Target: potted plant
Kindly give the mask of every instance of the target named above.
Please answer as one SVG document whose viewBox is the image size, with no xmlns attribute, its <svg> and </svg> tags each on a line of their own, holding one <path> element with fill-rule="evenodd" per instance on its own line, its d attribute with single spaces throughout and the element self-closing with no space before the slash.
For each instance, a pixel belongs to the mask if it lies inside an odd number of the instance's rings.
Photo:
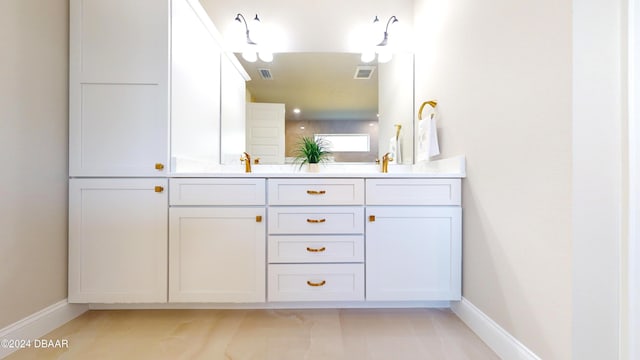
<svg viewBox="0 0 640 360">
<path fill-rule="evenodd" d="M 303 136 L 298 143 L 298 148 L 296 152 L 296 163 L 300 163 L 300 169 L 304 164 L 308 164 L 308 172 L 317 172 L 319 163 L 327 161 L 330 152 L 327 150 L 329 146 L 326 140 L 320 137 L 316 139 L 311 137 Z"/>
</svg>

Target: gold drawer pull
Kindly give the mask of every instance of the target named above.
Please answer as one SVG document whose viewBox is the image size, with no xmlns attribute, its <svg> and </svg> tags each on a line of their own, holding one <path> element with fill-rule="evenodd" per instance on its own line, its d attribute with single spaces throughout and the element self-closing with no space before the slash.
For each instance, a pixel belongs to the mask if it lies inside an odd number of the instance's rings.
<svg viewBox="0 0 640 360">
<path fill-rule="evenodd" d="M 309 252 L 324 252 L 326 249 L 326 247 L 316 248 L 312 248 L 308 247 L 305 249 Z"/>
<path fill-rule="evenodd" d="M 161 193 L 165 190 L 164 189 L 162 186 L 155 186 L 154 189 L 155 192 L 157 193 Z"/>
<path fill-rule="evenodd" d="M 256 222 L 260 223 L 261 221 L 262 223 L 262 217 L 261 215 L 257 215 L 255 218 Z"/>
<path fill-rule="evenodd" d="M 308 286 L 317 287 L 324 286 L 326 283 L 325 279 L 320 282 L 314 283 L 315 282 L 307 281 Z"/>
<path fill-rule="evenodd" d="M 324 219 L 307 219 L 306 221 L 309 223 L 322 223 L 326 222 L 326 219 L 322 218 Z"/>
<path fill-rule="evenodd" d="M 164 169 L 164 165 L 161 163 L 156 163 L 155 165 L 155 169 L 158 170 L 162 170 Z"/>
<path fill-rule="evenodd" d="M 312 195 L 321 195 L 326 194 L 326 191 L 324 190 L 317 191 L 315 190 L 307 190 L 307 194 Z"/>
</svg>

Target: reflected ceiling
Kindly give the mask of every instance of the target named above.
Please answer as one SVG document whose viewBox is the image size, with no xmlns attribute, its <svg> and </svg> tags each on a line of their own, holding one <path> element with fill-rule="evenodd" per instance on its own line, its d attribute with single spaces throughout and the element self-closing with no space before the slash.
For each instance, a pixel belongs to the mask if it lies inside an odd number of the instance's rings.
<svg viewBox="0 0 640 360">
<path fill-rule="evenodd" d="M 260 62 L 248 63 L 238 54 L 238 58 L 251 78 L 246 84 L 254 102 L 286 103 L 286 120 L 376 120 L 378 109 L 378 77 L 377 64 L 361 64 L 359 54 L 349 53 L 276 53 L 272 63 Z M 353 79 L 359 65 L 376 67 L 370 79 Z M 259 73 L 259 69 L 269 69 L 273 80 L 263 80 Z M 301 108 L 301 113 L 297 115 L 291 111 L 295 108 Z"/>
</svg>

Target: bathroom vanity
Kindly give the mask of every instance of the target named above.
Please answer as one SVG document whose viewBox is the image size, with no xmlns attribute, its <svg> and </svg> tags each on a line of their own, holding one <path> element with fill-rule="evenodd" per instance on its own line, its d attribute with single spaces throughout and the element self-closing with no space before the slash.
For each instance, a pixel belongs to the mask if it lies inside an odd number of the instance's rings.
<svg viewBox="0 0 640 360">
<path fill-rule="evenodd" d="M 170 224 L 169 301 L 246 302 L 267 301 L 357 301 L 456 300 L 460 298 L 460 254 L 461 236 L 460 179 L 317 177 L 292 178 L 284 177 L 241 179 L 217 178 L 204 179 L 182 178 L 170 179 Z M 267 281 L 266 294 L 264 285 L 265 273 Z M 202 259 L 194 265 L 192 259 Z"/>
<path fill-rule="evenodd" d="M 464 157 L 410 165 L 389 164 L 389 173 L 381 173 L 378 165 L 327 165 L 318 173 L 306 173 L 291 165 L 254 165 L 252 173 L 244 173 L 244 165 L 220 165 L 221 117 L 228 113 L 239 119 L 243 114 L 245 74 L 221 47 L 197 0 L 150 1 L 71 0 L 69 239 L 69 303 L 113 304 L 117 309 L 139 306 L 219 307 L 426 306 L 461 299 L 461 180 L 465 175 Z M 180 39 L 199 44 L 188 48 Z"/>
<path fill-rule="evenodd" d="M 70 300 L 74 302 L 105 303 L 245 303 L 321 301 L 365 302 L 370 301 L 440 301 L 459 300 L 461 288 L 461 174 L 442 174 L 459 178 L 426 177 L 420 174 L 310 174 L 293 172 L 289 174 L 238 174 L 234 176 L 215 174 L 204 177 L 176 174 L 168 179 L 133 179 L 129 180 L 71 179 L 71 245 Z"/>
</svg>

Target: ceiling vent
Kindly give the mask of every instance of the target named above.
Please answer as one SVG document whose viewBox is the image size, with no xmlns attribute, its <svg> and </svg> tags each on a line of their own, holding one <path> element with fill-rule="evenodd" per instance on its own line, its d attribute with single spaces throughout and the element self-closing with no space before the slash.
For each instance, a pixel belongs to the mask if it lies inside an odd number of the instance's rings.
<svg viewBox="0 0 640 360">
<path fill-rule="evenodd" d="M 259 68 L 258 71 L 259 74 L 261 79 L 266 80 L 272 80 L 273 78 L 272 74 L 270 69 L 264 68 Z"/>
<path fill-rule="evenodd" d="M 354 76 L 354 79 L 371 79 L 375 69 L 375 66 L 357 66 L 356 69 Z"/>
</svg>

